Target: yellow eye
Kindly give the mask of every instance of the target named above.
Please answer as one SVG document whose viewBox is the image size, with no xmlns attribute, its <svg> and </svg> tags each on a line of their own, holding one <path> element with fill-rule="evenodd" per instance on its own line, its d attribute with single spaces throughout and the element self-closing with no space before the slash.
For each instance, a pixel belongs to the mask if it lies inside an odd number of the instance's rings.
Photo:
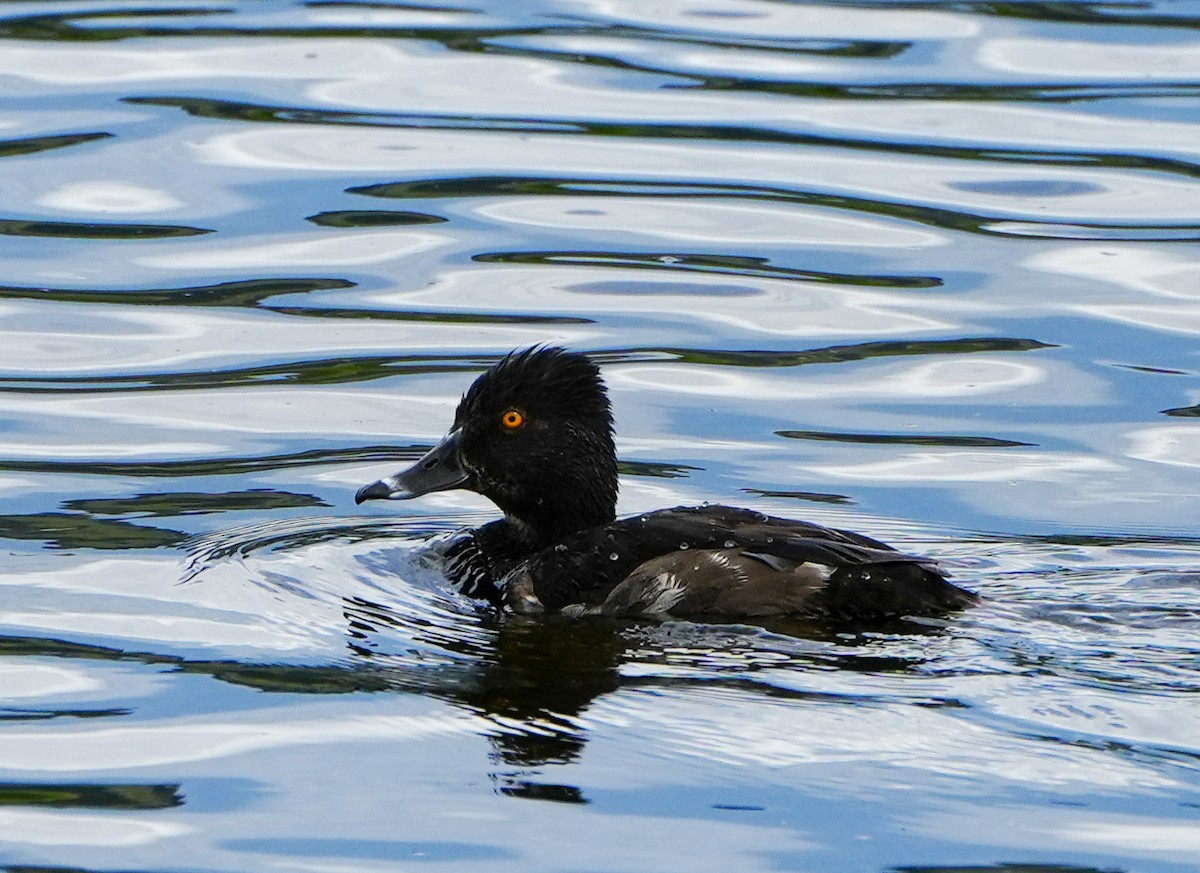
<svg viewBox="0 0 1200 873">
<path fill-rule="evenodd" d="M 514 431 L 522 427 L 525 422 L 525 417 L 521 411 L 514 409 L 509 409 L 502 414 L 501 419 L 502 426 L 507 430 Z"/>
</svg>

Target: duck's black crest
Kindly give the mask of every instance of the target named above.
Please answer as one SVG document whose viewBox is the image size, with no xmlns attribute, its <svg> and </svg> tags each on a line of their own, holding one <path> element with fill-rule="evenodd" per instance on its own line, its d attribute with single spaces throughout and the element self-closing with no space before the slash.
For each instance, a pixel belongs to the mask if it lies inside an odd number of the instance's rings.
<svg viewBox="0 0 1200 873">
<path fill-rule="evenodd" d="M 605 433 L 612 439 L 613 425 L 611 407 L 599 368 L 586 356 L 553 346 L 535 346 L 508 354 L 475 380 L 462 397 L 456 413 L 455 426 L 461 426 L 474 415 L 501 408 L 549 407 L 556 416 L 566 420 L 584 423 L 594 430 Z"/>
</svg>

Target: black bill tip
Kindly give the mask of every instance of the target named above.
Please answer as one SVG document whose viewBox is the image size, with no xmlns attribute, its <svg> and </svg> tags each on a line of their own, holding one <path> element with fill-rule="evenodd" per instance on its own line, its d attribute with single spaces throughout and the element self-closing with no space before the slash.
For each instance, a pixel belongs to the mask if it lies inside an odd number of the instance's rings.
<svg viewBox="0 0 1200 873">
<path fill-rule="evenodd" d="M 355 504 L 361 504 L 367 500 L 376 499 L 386 499 L 390 497 L 394 490 L 385 480 L 378 480 L 359 489 L 355 495 Z"/>
</svg>

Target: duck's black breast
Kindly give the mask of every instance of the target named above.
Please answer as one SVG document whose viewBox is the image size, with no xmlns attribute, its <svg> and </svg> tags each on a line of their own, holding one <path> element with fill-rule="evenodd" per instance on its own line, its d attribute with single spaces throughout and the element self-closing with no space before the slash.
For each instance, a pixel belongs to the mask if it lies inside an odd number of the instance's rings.
<svg viewBox="0 0 1200 873">
<path fill-rule="evenodd" d="M 506 603 L 517 612 L 564 612 L 568 614 L 707 616 L 731 618 L 790 614 L 846 618 L 882 618 L 910 614 L 934 614 L 964 607 L 975 601 L 974 596 L 946 581 L 930 561 L 900 553 L 880 542 L 858 534 L 723 506 L 663 510 L 619 520 L 578 534 L 523 561 L 508 573 L 501 586 Z"/>
</svg>

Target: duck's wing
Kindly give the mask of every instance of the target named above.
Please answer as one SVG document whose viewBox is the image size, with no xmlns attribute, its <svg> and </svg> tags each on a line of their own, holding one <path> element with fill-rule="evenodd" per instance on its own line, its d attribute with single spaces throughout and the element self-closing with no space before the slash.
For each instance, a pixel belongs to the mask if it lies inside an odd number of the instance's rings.
<svg viewBox="0 0 1200 873">
<path fill-rule="evenodd" d="M 691 549 L 654 558 L 640 565 L 611 591 L 598 607 L 584 608 L 579 611 L 618 616 L 743 618 L 788 615 L 820 614 L 818 595 L 825 587 L 832 570 L 824 565 L 792 561 L 775 556 L 751 553 L 734 548 L 722 549 Z"/>
<path fill-rule="evenodd" d="M 504 599 L 517 611 L 559 611 L 569 605 L 592 611 L 602 606 L 614 590 L 646 562 L 684 552 L 685 557 L 672 559 L 686 565 L 686 551 L 735 551 L 751 554 L 760 563 L 774 559 L 794 568 L 806 564 L 822 568 L 832 590 L 834 580 L 843 569 L 889 565 L 911 565 L 916 570 L 903 576 L 931 577 L 949 588 L 930 560 L 902 554 L 869 537 L 809 523 L 771 517 L 749 510 L 720 506 L 664 510 L 630 517 L 579 534 L 522 562 L 504 581 Z M 852 602 L 854 583 L 838 584 L 836 598 L 824 595 L 813 603 L 816 611 L 821 600 L 840 604 Z M 714 595 L 720 591 L 710 585 L 705 588 Z M 874 579 L 881 584 L 888 574 L 882 574 Z M 830 613 L 829 607 L 819 606 L 820 613 Z"/>
</svg>

